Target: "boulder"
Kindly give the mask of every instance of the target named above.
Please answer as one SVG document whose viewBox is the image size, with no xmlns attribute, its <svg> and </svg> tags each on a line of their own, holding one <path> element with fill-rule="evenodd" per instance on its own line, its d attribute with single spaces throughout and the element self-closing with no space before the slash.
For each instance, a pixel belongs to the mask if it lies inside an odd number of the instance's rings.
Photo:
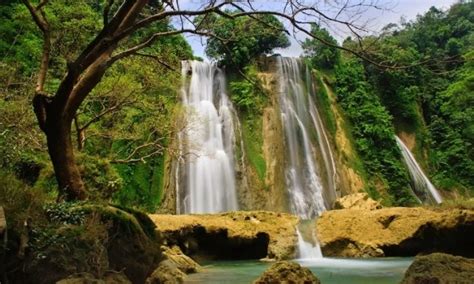
<svg viewBox="0 0 474 284">
<path fill-rule="evenodd" d="M 204 259 L 258 259 L 262 258 L 281 259 L 288 259 L 294 257 L 295 249 L 297 240 L 295 230 L 298 221 L 297 217 L 289 214 L 263 211 L 240 211 L 219 214 L 189 215 L 149 215 L 156 225 L 157 229 L 164 239 L 165 245 L 170 247 L 176 245 L 187 255 L 199 260 Z"/>
<path fill-rule="evenodd" d="M 170 260 L 172 262 L 183 272 L 187 274 L 198 272 L 200 269 L 200 265 L 191 258 L 183 253 L 179 247 L 178 246 L 174 246 L 170 248 L 165 246 L 162 246 L 163 255 L 164 255 L 166 259 Z"/>
<path fill-rule="evenodd" d="M 324 256 L 353 257 L 409 256 L 414 256 L 420 253 L 443 252 L 466 256 L 474 256 L 474 243 L 472 239 L 474 232 L 474 210 L 466 209 L 433 209 L 421 208 L 387 208 L 376 210 L 346 209 L 327 211 L 317 220 L 317 233 Z"/>
<path fill-rule="evenodd" d="M 146 214 L 130 209 L 109 205 L 87 204 L 59 204 L 45 211 L 49 218 L 60 216 L 66 216 L 67 220 L 47 219 L 48 225 L 47 230 L 39 227 L 40 234 L 31 232 L 30 245 L 27 256 L 21 265 L 24 269 L 12 271 L 8 276 L 11 283 L 55 283 L 59 281 L 71 283 L 144 283 L 146 278 L 153 272 L 163 258 L 161 250 L 161 238 L 156 234 L 155 226 Z M 120 271 L 123 275 L 108 273 L 111 271 Z M 80 220 L 84 220 L 76 223 L 69 220 Z M 14 263 L 12 257 L 10 263 Z"/>
<path fill-rule="evenodd" d="M 281 261 L 275 263 L 268 268 L 258 279 L 253 282 L 255 284 L 282 283 L 290 283 L 319 284 L 320 282 L 318 278 L 307 268 L 303 267 L 297 263 L 288 261 Z"/>
<path fill-rule="evenodd" d="M 378 202 L 369 197 L 367 193 L 356 193 L 354 194 L 347 195 L 337 199 L 334 204 L 334 209 L 353 209 L 370 210 L 374 210 L 382 208 L 382 205 Z"/>
<path fill-rule="evenodd" d="M 406 272 L 403 281 L 402 279 L 402 284 L 433 283 L 433 284 L 454 283 L 463 284 L 474 283 L 474 259 L 472 259 L 440 253 L 435 253 L 423 256 L 417 256 Z"/>
<path fill-rule="evenodd" d="M 183 283 L 186 276 L 186 274 L 179 269 L 175 263 L 169 260 L 163 260 L 159 265 L 154 271 L 146 280 L 145 284 L 170 284 Z"/>
</svg>

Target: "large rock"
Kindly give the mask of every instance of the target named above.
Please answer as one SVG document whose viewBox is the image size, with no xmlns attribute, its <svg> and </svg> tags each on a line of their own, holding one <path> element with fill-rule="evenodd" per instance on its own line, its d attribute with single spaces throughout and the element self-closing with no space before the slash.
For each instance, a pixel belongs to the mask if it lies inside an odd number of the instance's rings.
<svg viewBox="0 0 474 284">
<path fill-rule="evenodd" d="M 48 224 L 47 231 L 41 227 L 33 228 L 42 233 L 31 232 L 30 245 L 27 255 L 21 265 L 22 269 L 12 271 L 8 276 L 11 283 L 33 283 L 37 284 L 52 283 L 63 280 L 67 283 L 144 283 L 146 278 L 150 275 L 162 260 L 161 241 L 155 230 L 155 225 L 146 214 L 130 209 L 109 205 L 87 204 L 59 204 L 46 210 Z M 109 274 L 110 271 L 117 271 L 124 274 Z M 79 220 L 83 218 L 82 222 L 73 223 L 69 220 Z M 68 218 L 65 220 L 52 219 L 51 215 L 56 218 Z M 14 263 L 15 259 L 10 257 L 10 263 Z"/>
<path fill-rule="evenodd" d="M 253 282 L 255 284 L 283 283 L 290 283 L 319 284 L 320 282 L 314 274 L 307 268 L 301 266 L 297 263 L 288 261 L 281 261 L 275 263 L 268 268 L 258 279 Z"/>
<path fill-rule="evenodd" d="M 169 260 L 163 260 L 155 270 L 146 280 L 145 284 L 172 284 L 183 283 L 186 276 L 186 274 L 179 269 L 176 264 Z"/>
<path fill-rule="evenodd" d="M 448 283 L 469 284 L 474 283 L 474 259 L 470 259 L 441 253 L 435 253 L 416 257 L 406 272 L 402 284 L 409 284 L 428 283 L 439 284 Z"/>
<path fill-rule="evenodd" d="M 163 254 L 165 258 L 176 264 L 177 267 L 183 272 L 187 274 L 192 273 L 198 272 L 200 269 L 200 265 L 191 258 L 183 253 L 178 246 L 174 246 L 170 248 L 165 246 L 162 246 Z"/>
<path fill-rule="evenodd" d="M 168 246 L 178 245 L 186 255 L 199 259 L 257 259 L 261 258 L 288 259 L 294 256 L 296 241 L 295 229 L 299 219 L 291 214 L 260 211 L 247 211 L 245 212 L 236 212 L 208 215 L 150 215 Z"/>
<path fill-rule="evenodd" d="M 474 210 L 451 209 L 403 208 L 386 208 L 377 210 L 365 210 L 347 209 L 327 211 L 317 220 L 317 232 L 324 256 L 361 257 L 398 256 L 413 256 L 419 253 L 444 252 L 467 256 L 474 256 L 474 243 L 471 238 L 474 234 Z"/>
<path fill-rule="evenodd" d="M 354 194 L 347 195 L 337 199 L 334 204 L 334 209 L 352 209 L 373 210 L 382 208 L 380 203 L 372 199 L 365 193 L 356 193 Z"/>
</svg>

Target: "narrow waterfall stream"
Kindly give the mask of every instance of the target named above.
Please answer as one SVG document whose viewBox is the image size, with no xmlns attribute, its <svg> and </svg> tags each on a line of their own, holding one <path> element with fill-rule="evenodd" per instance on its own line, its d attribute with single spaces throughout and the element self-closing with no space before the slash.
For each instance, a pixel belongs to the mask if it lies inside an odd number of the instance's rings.
<svg viewBox="0 0 474 284">
<path fill-rule="evenodd" d="M 279 58 L 280 76 L 280 104 L 283 127 L 285 132 L 287 155 L 286 181 L 290 199 L 292 212 L 302 219 L 307 220 L 317 217 L 324 211 L 329 208 L 336 197 L 335 184 L 335 165 L 324 128 L 311 95 L 312 88 L 310 75 L 305 65 L 294 58 Z M 317 240 L 313 231 L 306 240 L 298 227 L 298 245 L 300 258 L 321 258 L 322 254 Z M 315 158 L 321 152 L 324 169 L 318 165 Z M 319 147 L 319 153 L 315 146 L 316 142 Z"/>
<path fill-rule="evenodd" d="M 438 204 L 442 202 L 442 197 L 434 186 L 430 181 L 421 168 L 408 148 L 399 137 L 395 136 L 398 145 L 402 153 L 403 160 L 409 171 L 410 176 L 412 181 L 412 185 L 415 193 L 418 198 L 424 203 L 431 203 Z"/>
<path fill-rule="evenodd" d="M 182 98 L 186 113 L 185 127 L 178 136 L 180 141 L 180 155 L 183 159 L 182 166 L 178 168 L 181 172 L 183 182 L 177 186 L 178 213 L 213 213 L 233 210 L 237 210 L 237 201 L 234 166 L 234 152 L 235 136 L 232 106 L 225 90 L 225 77 L 222 71 L 213 64 L 196 61 L 183 61 L 182 66 L 183 83 Z"/>
</svg>

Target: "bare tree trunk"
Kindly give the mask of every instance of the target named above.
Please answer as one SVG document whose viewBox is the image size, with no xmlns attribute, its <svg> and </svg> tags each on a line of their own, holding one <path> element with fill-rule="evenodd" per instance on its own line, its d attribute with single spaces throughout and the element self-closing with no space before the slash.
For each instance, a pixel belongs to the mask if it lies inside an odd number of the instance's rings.
<svg viewBox="0 0 474 284">
<path fill-rule="evenodd" d="M 71 136 L 71 121 L 66 121 L 56 120 L 56 121 L 48 124 L 45 132 L 47 137 L 48 150 L 54 169 L 59 188 L 59 193 L 58 200 L 84 200 L 87 196 L 85 187 L 81 177 L 81 175 L 75 161 L 74 152 Z"/>
</svg>

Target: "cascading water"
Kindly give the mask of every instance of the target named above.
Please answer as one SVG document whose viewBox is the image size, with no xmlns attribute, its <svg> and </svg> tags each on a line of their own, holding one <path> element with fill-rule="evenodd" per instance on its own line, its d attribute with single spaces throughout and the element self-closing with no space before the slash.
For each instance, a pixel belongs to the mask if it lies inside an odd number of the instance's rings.
<svg viewBox="0 0 474 284">
<path fill-rule="evenodd" d="M 442 197 L 424 173 L 421 168 L 416 161 L 414 157 L 408 148 L 399 137 L 395 136 L 398 145 L 402 153 L 403 160 L 407 167 L 412 181 L 412 185 L 416 195 L 422 202 L 427 203 L 434 203 L 438 204 L 442 202 Z"/>
<path fill-rule="evenodd" d="M 307 68 L 296 59 L 292 58 L 280 58 L 279 63 L 281 80 L 280 99 L 283 126 L 285 133 L 288 160 L 286 170 L 286 180 L 290 198 L 292 212 L 303 219 L 311 219 L 318 216 L 329 207 L 336 197 L 335 182 L 335 164 L 330 149 L 328 140 L 316 107 L 311 96 L 313 91 L 311 77 Z M 320 248 L 316 238 L 312 237 L 313 243 L 305 241 L 299 229 L 297 230 L 298 239 L 299 257 L 304 258 L 322 257 Z M 318 152 L 312 142 L 312 137 L 316 138 L 322 158 L 324 169 L 320 169 L 315 161 Z M 324 186 L 321 177 L 326 172 L 326 187 Z M 301 70 L 305 69 L 306 85 Z"/>
<path fill-rule="evenodd" d="M 180 157 L 184 157 L 182 162 L 181 173 L 177 174 L 177 179 L 183 175 L 182 182 L 177 185 L 177 213 L 213 213 L 233 210 L 237 210 L 237 202 L 233 156 L 235 144 L 233 110 L 232 106 L 225 91 L 225 78 L 223 72 L 213 64 L 196 61 L 183 61 L 182 66 L 183 83 L 182 98 L 186 111 L 186 120 L 184 129 L 178 135 L 180 142 Z"/>
</svg>

